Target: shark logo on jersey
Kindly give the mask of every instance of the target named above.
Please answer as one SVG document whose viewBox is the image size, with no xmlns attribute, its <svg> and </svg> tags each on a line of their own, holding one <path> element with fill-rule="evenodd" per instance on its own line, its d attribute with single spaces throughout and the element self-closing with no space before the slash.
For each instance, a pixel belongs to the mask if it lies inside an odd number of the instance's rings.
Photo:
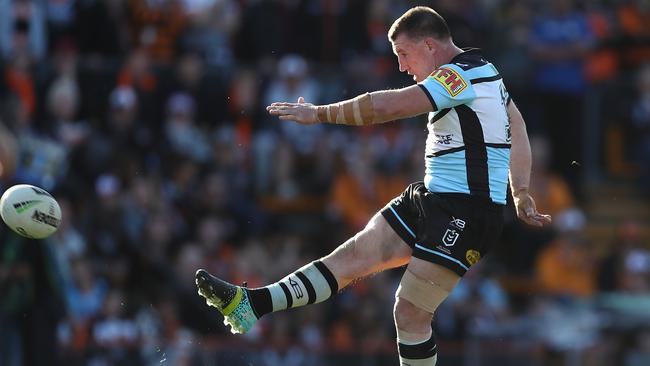
<svg viewBox="0 0 650 366">
<path fill-rule="evenodd" d="M 466 89 L 468 84 L 467 83 L 458 72 L 451 68 L 447 67 L 442 67 L 436 70 L 429 76 L 432 78 L 444 87 L 444 88 L 452 97 L 456 96 Z"/>
</svg>

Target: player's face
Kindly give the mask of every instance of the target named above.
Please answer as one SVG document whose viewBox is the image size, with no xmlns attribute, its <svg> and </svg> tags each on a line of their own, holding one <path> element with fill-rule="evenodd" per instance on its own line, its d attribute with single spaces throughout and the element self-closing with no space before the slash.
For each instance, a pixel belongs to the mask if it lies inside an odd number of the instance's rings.
<svg viewBox="0 0 650 366">
<path fill-rule="evenodd" d="M 406 72 L 413 77 L 414 81 L 419 82 L 423 81 L 436 67 L 434 54 L 436 49 L 434 44 L 431 43 L 430 38 L 412 39 L 404 34 L 400 34 L 392 44 L 394 54 L 397 56 L 399 65 L 400 72 Z"/>
</svg>

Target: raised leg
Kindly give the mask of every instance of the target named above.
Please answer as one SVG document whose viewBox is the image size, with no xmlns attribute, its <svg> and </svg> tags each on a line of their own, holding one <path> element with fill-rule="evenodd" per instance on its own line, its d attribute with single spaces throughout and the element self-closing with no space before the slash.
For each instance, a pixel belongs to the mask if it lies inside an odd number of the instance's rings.
<svg viewBox="0 0 650 366">
<path fill-rule="evenodd" d="M 328 255 L 302 267 L 277 282 L 261 288 L 250 289 L 230 284 L 211 275 L 206 271 L 201 269 L 197 271 L 196 280 L 200 295 L 206 298 L 208 305 L 215 307 L 224 315 L 224 323 L 231 326 L 232 333 L 246 333 L 261 316 L 268 313 L 324 301 L 355 280 L 374 273 L 407 264 L 411 257 L 411 249 L 393 230 L 381 214 L 376 214 L 364 229 L 348 240 Z"/>
</svg>

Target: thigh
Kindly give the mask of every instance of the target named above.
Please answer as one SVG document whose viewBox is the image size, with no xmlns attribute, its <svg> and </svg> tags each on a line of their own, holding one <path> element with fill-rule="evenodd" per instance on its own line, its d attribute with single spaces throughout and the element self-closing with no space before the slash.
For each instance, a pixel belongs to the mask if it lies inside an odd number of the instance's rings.
<svg viewBox="0 0 650 366">
<path fill-rule="evenodd" d="M 365 228 L 337 248 L 322 260 L 338 280 L 341 288 L 356 279 L 384 270 L 401 266 L 408 263 L 413 250 L 394 231 L 383 216 L 379 213 L 374 215 Z"/>
</svg>

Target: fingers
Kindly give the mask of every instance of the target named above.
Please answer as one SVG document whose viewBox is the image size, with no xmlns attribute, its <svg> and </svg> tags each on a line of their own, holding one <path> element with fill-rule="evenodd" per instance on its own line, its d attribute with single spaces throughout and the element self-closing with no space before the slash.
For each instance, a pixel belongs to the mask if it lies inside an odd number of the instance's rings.
<svg viewBox="0 0 650 366">
<path fill-rule="evenodd" d="M 296 108 L 280 106 L 268 106 L 267 110 L 270 115 L 278 116 L 279 119 L 283 120 L 300 121 L 299 114 L 300 111 Z"/>
<path fill-rule="evenodd" d="M 268 105 L 266 109 L 268 113 L 275 116 L 292 115 L 297 115 L 299 111 L 298 107 L 301 105 L 293 103 L 274 103 L 269 106 Z"/>
<path fill-rule="evenodd" d="M 269 111 L 269 114 L 277 116 L 281 119 L 289 119 L 294 118 L 292 119 L 297 119 L 297 114 L 290 111 L 282 110 L 271 110 L 273 111 Z"/>
<path fill-rule="evenodd" d="M 530 219 L 543 224 L 549 224 L 553 221 L 550 215 L 544 214 L 539 213 L 535 208 L 529 208 L 525 211 L 527 211 L 526 216 Z"/>
<path fill-rule="evenodd" d="M 272 105 L 267 107 L 267 112 L 268 112 L 273 115 L 278 115 L 290 113 L 294 112 L 296 110 L 295 105 L 291 106 L 276 105 Z"/>
<path fill-rule="evenodd" d="M 267 106 L 267 111 L 269 108 L 280 107 L 295 107 L 299 105 L 298 103 L 282 102 L 274 102 L 269 106 Z"/>
<path fill-rule="evenodd" d="M 530 225 L 537 227 L 542 227 L 548 225 L 552 223 L 552 217 L 549 215 L 539 213 L 534 210 L 529 214 L 528 212 L 524 213 L 520 211 L 518 216 L 521 220 Z"/>
<path fill-rule="evenodd" d="M 544 224 L 545 225 L 551 224 L 552 223 L 552 219 L 551 215 L 543 214 L 537 214 L 539 215 L 538 220 Z"/>
<path fill-rule="evenodd" d="M 285 108 L 267 108 L 268 113 L 272 115 L 279 115 L 288 113 L 288 110 Z"/>
<path fill-rule="evenodd" d="M 543 227 L 544 224 L 536 217 L 531 217 L 525 216 L 519 218 L 526 223 L 526 224 L 537 227 Z"/>
</svg>

